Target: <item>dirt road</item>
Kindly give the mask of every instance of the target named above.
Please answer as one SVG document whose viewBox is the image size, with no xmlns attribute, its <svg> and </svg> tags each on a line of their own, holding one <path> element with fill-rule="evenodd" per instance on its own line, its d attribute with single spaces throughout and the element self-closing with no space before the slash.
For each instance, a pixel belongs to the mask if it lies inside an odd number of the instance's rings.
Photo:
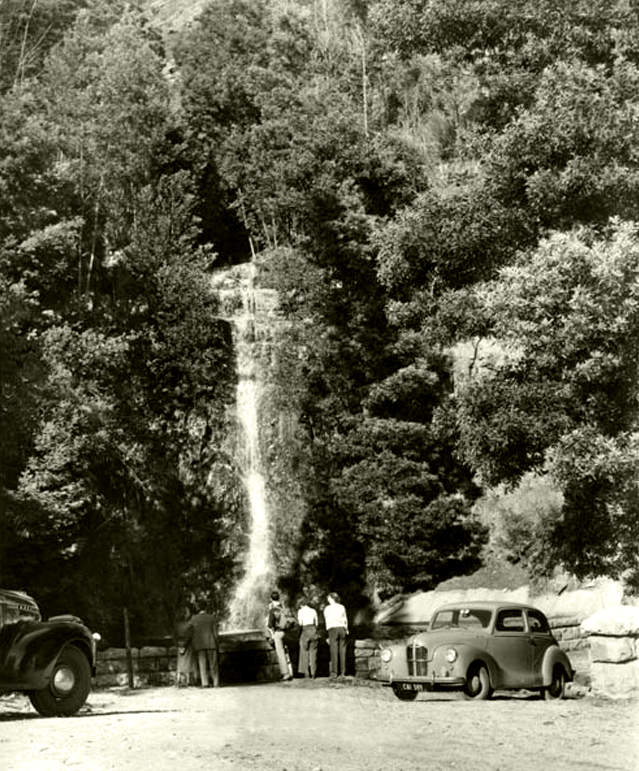
<svg viewBox="0 0 639 771">
<path fill-rule="evenodd" d="M 131 692 L 112 690 L 92 693 L 87 708 L 77 718 L 47 719 L 35 715 L 23 697 L 0 700 L 0 767 L 6 771 L 75 769 L 139 771 L 219 769 L 281 771 L 402 771 L 412 769 L 552 769 L 639 769 L 639 704 L 586 698 L 547 703 L 532 696 L 497 695 L 490 702 L 471 703 L 454 696 L 421 695 L 415 703 L 401 703 L 387 689 L 319 680 L 205 689 L 156 688 Z"/>
</svg>

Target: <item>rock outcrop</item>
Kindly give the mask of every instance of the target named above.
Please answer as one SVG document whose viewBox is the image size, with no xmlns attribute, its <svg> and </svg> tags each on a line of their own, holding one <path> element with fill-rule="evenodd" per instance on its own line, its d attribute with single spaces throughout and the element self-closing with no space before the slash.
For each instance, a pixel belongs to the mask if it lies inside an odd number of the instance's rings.
<svg viewBox="0 0 639 771">
<path fill-rule="evenodd" d="M 591 687 L 594 694 L 615 698 L 639 697 L 639 606 L 619 605 L 600 609 L 581 623 L 581 632 L 588 636 L 590 644 L 591 668 Z"/>
</svg>

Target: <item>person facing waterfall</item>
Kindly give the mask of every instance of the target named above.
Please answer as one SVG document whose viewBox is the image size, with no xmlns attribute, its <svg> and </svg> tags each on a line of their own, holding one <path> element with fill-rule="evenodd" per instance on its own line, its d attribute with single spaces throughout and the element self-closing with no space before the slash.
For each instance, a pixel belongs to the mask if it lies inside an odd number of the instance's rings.
<svg viewBox="0 0 639 771">
<path fill-rule="evenodd" d="M 346 675 L 346 638 L 348 634 L 348 622 L 345 607 L 341 604 L 339 595 L 335 592 L 330 592 L 327 598 L 328 602 L 323 612 L 327 629 L 330 652 L 330 678 Z"/>
<path fill-rule="evenodd" d="M 219 669 L 218 637 L 216 616 L 211 612 L 210 604 L 202 601 L 199 606 L 199 612 L 190 619 L 186 628 L 184 643 L 191 646 L 196 656 L 200 674 L 200 682 L 202 687 L 209 687 L 209 673 L 213 682 L 213 687 L 220 687 Z"/>
<path fill-rule="evenodd" d="M 288 653 L 284 641 L 284 635 L 288 625 L 287 617 L 280 601 L 280 593 L 274 590 L 271 594 L 271 600 L 268 607 L 267 627 L 274 643 L 282 680 L 292 680 L 293 676 L 292 667 Z"/>
<path fill-rule="evenodd" d="M 299 641 L 298 673 L 305 677 L 316 678 L 317 653 L 319 637 L 318 630 L 318 615 L 315 609 L 310 606 L 306 599 L 302 599 L 300 603 L 297 618 L 301 631 Z"/>
</svg>

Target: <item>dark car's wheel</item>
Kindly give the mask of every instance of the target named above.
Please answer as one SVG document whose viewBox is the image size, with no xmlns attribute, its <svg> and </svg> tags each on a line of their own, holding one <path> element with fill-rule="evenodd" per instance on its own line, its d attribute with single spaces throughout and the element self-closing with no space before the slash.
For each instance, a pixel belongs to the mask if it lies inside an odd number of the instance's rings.
<svg viewBox="0 0 639 771">
<path fill-rule="evenodd" d="M 552 675 L 552 679 L 550 685 L 543 690 L 545 700 L 555 700 L 564 698 L 565 694 L 566 678 L 564 668 L 560 665 L 555 665 Z"/>
<path fill-rule="evenodd" d="M 91 681 L 91 675 L 90 666 L 86 656 L 76 647 L 71 646 L 66 648 L 61 652 L 55 665 L 49 685 L 44 689 L 30 692 L 29 697 L 36 710 L 43 716 L 67 716 L 75 714 L 85 702 L 90 691 Z"/>
<path fill-rule="evenodd" d="M 418 691 L 414 690 L 404 690 L 397 686 L 393 686 L 392 689 L 394 694 L 399 700 L 404 701 L 414 701 L 418 695 Z"/>
<path fill-rule="evenodd" d="M 493 690 L 490 683 L 490 679 L 488 671 L 484 665 L 475 665 L 468 672 L 466 683 L 463 690 L 464 694 L 467 699 L 478 700 L 484 700 L 489 699 L 492 694 Z"/>
</svg>

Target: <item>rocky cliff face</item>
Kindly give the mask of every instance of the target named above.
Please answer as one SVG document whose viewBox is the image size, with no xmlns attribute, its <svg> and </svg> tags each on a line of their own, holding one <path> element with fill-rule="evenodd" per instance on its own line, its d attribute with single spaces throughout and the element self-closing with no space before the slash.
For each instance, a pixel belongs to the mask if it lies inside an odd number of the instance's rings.
<svg viewBox="0 0 639 771">
<path fill-rule="evenodd" d="M 210 0 L 148 0 L 148 6 L 151 11 L 156 14 L 158 22 L 167 32 L 178 31 L 196 18 L 207 4 Z"/>
</svg>

